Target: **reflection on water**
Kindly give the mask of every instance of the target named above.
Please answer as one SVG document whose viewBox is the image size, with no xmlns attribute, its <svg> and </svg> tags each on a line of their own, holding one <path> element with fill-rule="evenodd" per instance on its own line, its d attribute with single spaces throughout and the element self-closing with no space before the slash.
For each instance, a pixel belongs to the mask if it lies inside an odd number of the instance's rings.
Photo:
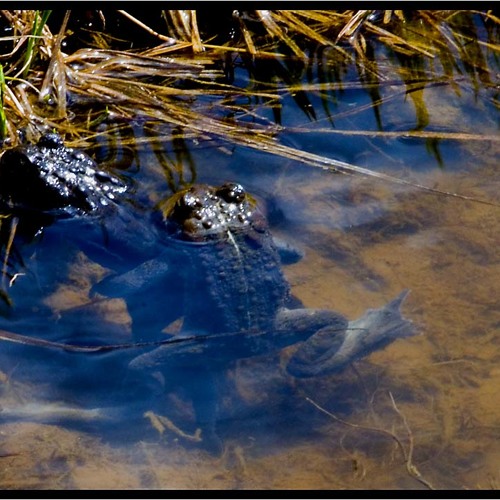
<svg viewBox="0 0 500 500">
<path fill-rule="evenodd" d="M 405 316 L 414 321 L 420 335 L 398 341 L 374 353 L 339 374 L 305 379 L 292 378 L 284 369 L 295 348 L 241 360 L 214 377 L 218 410 L 217 432 L 223 447 L 219 454 L 200 446 L 192 400 L 184 394 L 197 387 L 212 392 L 212 383 L 199 386 L 193 377 L 205 378 L 204 368 L 177 371 L 169 381 L 160 373 L 137 384 L 126 365 L 143 351 L 138 347 L 102 353 L 78 353 L 2 342 L 0 354 L 0 451 L 2 488 L 407 488 L 498 488 L 500 460 L 498 453 L 500 376 L 499 308 L 498 207 L 447 197 L 370 179 L 335 175 L 239 148 L 231 152 L 198 146 L 189 150 L 199 181 L 220 183 L 228 179 L 242 183 L 267 205 L 273 232 L 304 252 L 302 260 L 282 268 L 295 296 L 308 307 L 333 309 L 354 320 L 368 308 L 380 307 L 406 288 L 412 291 L 403 307 Z M 19 248 L 20 275 L 10 290 L 15 310 L 1 321 L 2 329 L 76 345 L 131 342 L 131 319 L 123 299 L 92 296 L 91 288 L 111 271 L 110 263 L 97 262 L 85 246 L 70 237 L 82 226 L 56 222 L 38 239 Z M 499 191 L 497 142 L 444 141 L 429 148 L 429 143 L 407 139 L 326 137 L 313 134 L 286 136 L 298 147 L 350 161 L 369 168 L 390 170 L 391 174 L 446 191 L 462 193 L 494 201 Z M 477 95 L 462 81 L 462 93 L 452 92 L 450 86 L 435 86 L 424 94 L 430 111 L 429 123 L 453 131 L 497 134 L 495 112 L 484 94 Z M 168 182 L 158 174 L 157 156 L 145 149 L 132 177 L 137 183 L 139 221 L 163 195 Z M 392 131 L 411 117 L 402 96 L 389 100 L 383 116 Z M 175 284 L 165 283 L 165 296 L 143 298 L 159 308 L 176 307 Z M 281 118 L 303 127 L 303 116 L 289 102 Z M 356 103 L 355 94 L 347 92 L 338 103 L 339 114 Z M 350 127 L 368 128 L 360 116 L 350 119 Z M 179 323 L 165 325 L 167 334 L 178 333 Z M 320 106 L 315 108 L 318 120 L 309 127 L 321 126 Z M 388 96 L 399 89 L 383 88 Z M 177 390 L 164 393 L 170 383 Z M 141 319 L 156 324 L 154 316 Z"/>
</svg>

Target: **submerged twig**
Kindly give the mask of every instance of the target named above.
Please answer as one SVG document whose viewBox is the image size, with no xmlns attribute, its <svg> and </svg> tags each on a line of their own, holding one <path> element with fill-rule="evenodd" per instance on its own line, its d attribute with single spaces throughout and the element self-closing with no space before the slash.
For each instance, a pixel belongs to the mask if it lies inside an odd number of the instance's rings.
<svg viewBox="0 0 500 500">
<path fill-rule="evenodd" d="M 393 433 L 384 429 L 376 427 L 372 427 L 353 423 L 349 422 L 338 417 L 321 406 L 310 398 L 305 396 L 306 401 L 307 401 L 314 406 L 323 413 L 342 424 L 353 428 L 375 432 L 383 434 L 389 437 L 395 441 L 399 447 L 406 459 L 406 454 L 404 446 L 399 438 Z"/>
<path fill-rule="evenodd" d="M 7 242 L 5 246 L 5 252 L 2 270 L 2 276 L 1 285 L 2 283 L 1 289 L 5 291 L 7 287 L 7 271 L 10 253 L 11 252 L 16 232 L 18 221 L 18 217 L 12 217 L 10 228 L 9 237 Z"/>
<path fill-rule="evenodd" d="M 144 413 L 144 417 L 149 419 L 153 427 L 158 431 L 162 436 L 166 428 L 182 438 L 192 442 L 201 442 L 202 440 L 201 434 L 202 432 L 200 428 L 197 428 L 193 434 L 189 434 L 185 432 L 176 425 L 167 417 L 157 414 L 152 411 L 148 411 Z"/>
<path fill-rule="evenodd" d="M 414 445 L 413 436 L 407 422 L 405 417 L 397 407 L 390 391 L 389 394 L 393 407 L 397 413 L 402 419 L 409 438 L 409 446 L 407 450 L 398 436 L 392 432 L 381 428 L 374 427 L 351 423 L 338 417 L 321 406 L 310 398 L 306 396 L 306 400 L 320 411 L 336 421 L 350 427 L 362 430 L 384 434 L 392 439 L 396 442 L 402 453 L 405 461 L 406 469 L 409 475 L 431 490 L 435 489 L 430 482 L 423 478 L 416 466 L 412 463 Z"/>
<path fill-rule="evenodd" d="M 407 420 L 405 416 L 399 409 L 396 404 L 392 394 L 389 390 L 389 394 L 393 408 L 401 418 L 404 426 L 407 432 L 409 444 L 408 451 L 406 455 L 406 467 L 409 474 L 428 488 L 431 489 L 435 489 L 430 482 L 423 478 L 421 474 L 413 463 L 414 440 L 412 432 L 408 424 Z"/>
</svg>

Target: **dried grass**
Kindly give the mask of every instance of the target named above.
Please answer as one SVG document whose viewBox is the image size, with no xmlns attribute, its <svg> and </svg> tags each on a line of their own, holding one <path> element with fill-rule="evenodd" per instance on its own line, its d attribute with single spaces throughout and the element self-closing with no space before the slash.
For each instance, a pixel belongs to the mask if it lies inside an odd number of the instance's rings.
<svg viewBox="0 0 500 500">
<path fill-rule="evenodd" d="M 281 145 L 278 138 L 283 127 L 260 116 L 257 106 L 236 104 L 266 102 L 279 114 L 280 103 L 285 95 L 293 95 L 308 117 L 314 119 L 315 113 L 308 103 L 307 94 L 312 92 L 322 96 L 343 86 L 341 67 L 356 64 L 363 85 L 370 93 L 374 109 L 378 112 L 380 85 L 392 85 L 367 48 L 373 39 L 384 45 L 400 59 L 400 74 L 407 92 L 414 101 L 420 130 L 400 131 L 401 137 L 422 133 L 428 113 L 416 90 L 422 89 L 422 82 L 443 81 L 442 72 L 431 70 L 439 63 L 445 70 L 446 83 L 454 86 L 464 73 L 477 85 L 493 85 L 494 75 L 484 56 L 485 52 L 499 53 L 498 34 L 499 20 L 490 12 L 478 13 L 489 28 L 487 41 L 479 40 L 475 33 L 470 11 L 413 11 L 410 18 L 402 11 L 278 11 L 260 10 L 234 13 L 234 18 L 241 35 L 221 45 L 212 45 L 198 26 L 197 12 L 193 10 L 162 11 L 169 31 L 160 34 L 126 11 L 117 12 L 158 40 L 157 46 L 140 50 L 111 50 L 104 41 L 101 47 L 82 48 L 69 55 L 65 54 L 62 47 L 69 11 L 57 34 L 52 33 L 45 22 L 48 16 L 47 11 L 0 11 L 12 28 L 12 36 L 0 38 L 0 42 L 11 42 L 11 49 L 0 55 L 0 61 L 4 61 L 4 132 L 12 145 L 18 141 L 17 130 L 24 126 L 29 137 L 35 137 L 46 127 L 57 130 L 75 144 L 88 144 L 96 137 L 95 122 L 106 121 L 110 124 L 106 132 L 111 134 L 125 123 L 135 120 L 180 129 L 189 137 L 209 138 L 266 151 L 272 154 L 301 161 L 313 166 L 394 180 L 389 176 Z M 242 88 L 224 82 L 220 62 L 224 57 L 265 58 L 304 66 L 312 49 L 318 46 L 329 48 L 332 69 L 320 83 L 299 81 L 288 74 L 273 86 L 269 80 Z M 434 139 L 444 138 L 443 133 L 426 131 L 424 136 Z M 447 134 L 446 139 L 464 139 L 463 134 Z M 486 140 L 483 136 L 468 134 L 467 139 Z M 368 135 L 388 133 L 380 131 L 357 131 Z M 255 34 L 255 26 L 259 26 L 265 34 Z M 344 133 L 331 129 L 328 133 Z"/>
</svg>

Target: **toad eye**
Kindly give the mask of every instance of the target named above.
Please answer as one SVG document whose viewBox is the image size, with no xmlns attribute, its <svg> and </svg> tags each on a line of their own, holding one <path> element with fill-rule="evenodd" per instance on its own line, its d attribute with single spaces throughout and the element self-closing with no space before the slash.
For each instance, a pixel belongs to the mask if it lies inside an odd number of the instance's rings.
<svg viewBox="0 0 500 500">
<path fill-rule="evenodd" d="M 63 148 L 64 144 L 63 139 L 56 133 L 46 133 L 39 139 L 38 144 L 39 147 L 43 147 L 51 149 Z"/>
<path fill-rule="evenodd" d="M 225 201 L 229 203 L 241 203 L 245 198 L 246 194 L 244 188 L 240 184 L 234 183 L 226 183 L 217 188 L 217 195 Z"/>
<path fill-rule="evenodd" d="M 192 193 L 188 192 L 179 200 L 179 203 L 180 207 L 193 211 L 198 208 L 202 208 L 203 204 L 199 197 Z"/>
</svg>

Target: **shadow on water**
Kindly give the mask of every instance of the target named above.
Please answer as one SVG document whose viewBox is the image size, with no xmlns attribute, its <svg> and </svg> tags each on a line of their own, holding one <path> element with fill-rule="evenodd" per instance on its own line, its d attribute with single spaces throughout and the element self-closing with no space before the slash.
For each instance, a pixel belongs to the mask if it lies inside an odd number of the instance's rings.
<svg viewBox="0 0 500 500">
<path fill-rule="evenodd" d="M 0 484 L 2 488 L 113 488 L 332 489 L 497 488 L 500 480 L 498 451 L 500 369 L 499 317 L 498 207 L 434 194 L 413 187 L 364 177 L 337 174 L 212 135 L 196 136 L 184 127 L 138 118 L 126 122 L 122 119 L 97 124 L 98 139 L 87 152 L 125 180 L 129 188 L 113 215 L 34 221 L 7 214 L 2 220 L 3 266 L 1 330 L 50 342 L 97 349 L 89 352 L 0 341 Z M 251 86 L 266 97 L 227 97 L 225 119 L 282 125 L 277 138 L 285 146 L 344 161 L 423 185 L 498 203 L 498 107 L 488 68 L 495 65 L 494 56 L 481 50 L 484 40 L 497 44 L 497 36 L 477 19 L 461 16 L 473 41 L 454 40 L 461 57 L 458 67 L 443 44 L 433 65 L 424 57 L 396 54 L 367 36 L 367 57 L 358 52 L 356 62 L 340 61 L 338 51 L 330 47 L 312 52 L 308 60 L 238 57 L 224 59 L 226 77 L 239 87 Z M 205 275 L 193 280 L 196 262 L 177 264 L 176 253 L 165 256 L 165 236 L 156 224 L 159 209 L 172 194 L 195 182 L 219 185 L 228 180 L 242 184 L 261 205 L 273 235 L 302 257 L 280 267 L 295 298 L 308 308 L 335 310 L 351 321 L 389 302 L 404 289 L 412 290 L 401 309 L 419 334 L 400 339 L 353 362 L 342 371 L 301 379 L 286 370 L 300 342 L 226 360 L 245 343 L 234 334 L 212 349 L 194 341 L 194 355 L 181 347 L 159 367 L 143 370 L 134 369 L 140 356 L 154 351 L 158 345 L 137 345 L 137 332 L 154 330 L 156 342 L 190 335 L 182 328 L 191 323 L 213 331 L 212 298 L 203 295 Z M 205 93 L 195 104 L 202 107 L 216 97 Z M 190 273 L 190 288 L 182 284 L 184 265 Z M 129 347 L 99 351 L 99 346 L 114 344 Z M 204 311 L 194 321 L 187 312 Z M 221 295 L 217 299 L 228 303 L 235 298 Z"/>
</svg>

